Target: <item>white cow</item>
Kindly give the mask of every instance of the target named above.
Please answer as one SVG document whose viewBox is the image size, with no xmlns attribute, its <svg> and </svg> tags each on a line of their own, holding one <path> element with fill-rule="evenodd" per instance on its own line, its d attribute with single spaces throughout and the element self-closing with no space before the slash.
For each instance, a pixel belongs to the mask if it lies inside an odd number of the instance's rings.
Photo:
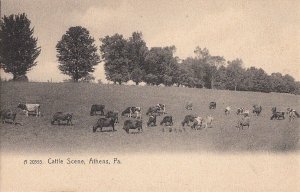
<svg viewBox="0 0 300 192">
<path fill-rule="evenodd" d="M 210 115 L 206 117 L 203 121 L 204 128 L 208 128 L 212 127 L 212 123 L 214 119 L 211 115 Z"/>
<path fill-rule="evenodd" d="M 29 113 L 31 113 L 35 114 L 36 117 L 40 116 L 40 104 L 25 104 L 19 103 L 17 107 L 18 108 L 22 109 L 25 112 L 26 116 L 29 116 Z"/>
<path fill-rule="evenodd" d="M 231 110 L 231 107 L 229 106 L 228 105 L 225 109 L 225 115 L 229 115 Z"/>
</svg>

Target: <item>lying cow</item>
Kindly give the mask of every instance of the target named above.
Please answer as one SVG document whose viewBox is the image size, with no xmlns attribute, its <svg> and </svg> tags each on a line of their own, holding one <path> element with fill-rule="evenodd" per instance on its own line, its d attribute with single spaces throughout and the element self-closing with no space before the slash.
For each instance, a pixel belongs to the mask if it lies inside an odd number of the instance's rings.
<svg viewBox="0 0 300 192">
<path fill-rule="evenodd" d="M 242 129 L 243 131 L 243 127 L 246 126 L 249 128 L 250 124 L 250 117 L 248 116 L 244 117 L 243 117 L 238 120 L 238 124 L 237 125 L 238 130 L 241 130 Z"/>
<path fill-rule="evenodd" d="M 165 116 L 161 122 L 160 121 L 160 125 L 171 126 L 173 125 L 173 120 L 172 116 Z"/>
<path fill-rule="evenodd" d="M 209 105 L 209 109 L 216 109 L 216 102 L 210 102 Z"/>
<path fill-rule="evenodd" d="M 189 101 L 188 103 L 187 101 L 185 108 L 188 110 L 192 110 L 193 108 L 193 103 Z"/>
<path fill-rule="evenodd" d="M 2 123 L 6 123 L 8 119 L 9 121 L 10 119 L 11 123 L 16 124 L 15 121 L 16 117 L 16 113 L 9 109 L 4 109 L 0 111 L 0 118 Z"/>
<path fill-rule="evenodd" d="M 105 105 L 103 105 L 93 104 L 91 107 L 90 114 L 91 116 L 96 115 L 97 115 L 97 112 L 100 112 L 100 116 L 101 114 L 103 117 L 104 113 Z"/>
<path fill-rule="evenodd" d="M 56 112 L 53 116 L 51 122 L 51 123 L 53 126 L 56 121 L 59 124 L 57 125 L 61 125 L 61 121 L 66 121 L 66 125 L 72 125 L 72 123 L 73 113 L 72 113 Z"/>
<path fill-rule="evenodd" d="M 108 111 L 106 115 L 104 116 L 107 118 L 114 118 L 115 119 L 115 123 L 119 123 L 118 114 L 118 112 Z"/>
<path fill-rule="evenodd" d="M 29 116 L 29 112 L 31 114 L 33 114 L 37 117 L 40 116 L 40 104 L 27 104 L 19 103 L 17 107 L 18 108 L 19 108 L 24 111 L 26 116 Z"/>
<path fill-rule="evenodd" d="M 97 132 L 96 131 L 99 127 L 101 132 L 102 132 L 103 127 L 112 127 L 114 132 L 115 130 L 115 125 L 116 119 L 114 117 L 106 118 L 103 117 L 103 118 L 98 119 L 98 120 L 94 126 L 93 127 L 93 132 Z"/>
<path fill-rule="evenodd" d="M 129 134 L 129 130 L 132 129 L 138 129 L 139 133 L 141 131 L 143 131 L 142 125 L 142 121 L 140 120 L 135 120 L 129 119 L 125 121 L 124 124 L 123 128 L 126 132 L 127 133 Z"/>
<path fill-rule="evenodd" d="M 148 122 L 147 123 L 148 128 L 150 126 L 156 126 L 156 117 L 158 116 L 154 115 L 151 115 L 149 118 Z"/>
<path fill-rule="evenodd" d="M 197 116 L 191 115 L 186 115 L 183 121 L 182 122 L 182 127 L 183 127 L 187 124 L 189 126 L 191 122 L 195 122 L 194 121 L 196 117 Z"/>
</svg>

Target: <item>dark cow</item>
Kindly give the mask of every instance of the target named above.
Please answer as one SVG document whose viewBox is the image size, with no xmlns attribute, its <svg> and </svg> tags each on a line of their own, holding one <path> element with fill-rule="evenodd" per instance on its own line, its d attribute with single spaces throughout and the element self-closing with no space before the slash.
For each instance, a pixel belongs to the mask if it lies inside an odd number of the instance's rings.
<svg viewBox="0 0 300 192">
<path fill-rule="evenodd" d="M 104 113 L 105 105 L 103 105 L 93 104 L 91 107 L 90 114 L 91 116 L 96 115 L 98 114 L 96 113 L 100 111 L 100 115 L 102 115 L 103 117 Z"/>
<path fill-rule="evenodd" d="M 183 121 L 182 122 L 182 126 L 184 127 L 186 123 L 189 127 L 190 122 L 194 122 L 194 121 L 196 117 L 195 115 L 186 115 Z"/>
<path fill-rule="evenodd" d="M 262 107 L 257 105 L 253 105 L 253 111 L 252 112 L 256 114 L 258 116 L 259 116 L 262 110 Z"/>
<path fill-rule="evenodd" d="M 16 113 L 9 109 L 4 109 L 0 111 L 0 118 L 2 123 L 6 123 L 8 119 L 9 120 L 14 124 L 16 124 L 15 121 L 16 117 Z"/>
<path fill-rule="evenodd" d="M 193 103 L 189 101 L 188 101 L 185 106 L 186 109 L 188 110 L 192 110 L 193 108 Z"/>
<path fill-rule="evenodd" d="M 58 124 L 59 126 L 61 121 L 66 121 L 66 125 L 72 125 L 72 121 L 73 113 L 72 113 L 56 112 L 53 116 L 51 122 L 51 123 L 53 126 L 56 121 Z"/>
<path fill-rule="evenodd" d="M 279 120 L 280 118 L 285 119 L 285 113 L 283 112 L 278 112 L 275 106 L 274 108 L 273 106 L 272 111 L 272 115 L 270 119 L 272 120 L 275 119 Z"/>
<path fill-rule="evenodd" d="M 94 126 L 93 127 L 93 132 L 97 132 L 96 131 L 99 127 L 101 132 L 102 132 L 103 127 L 112 127 L 114 132 L 115 130 L 115 125 L 116 119 L 114 117 L 106 118 L 103 117 L 99 119 L 98 120 Z"/>
<path fill-rule="evenodd" d="M 118 112 L 110 111 L 109 110 L 105 116 L 107 118 L 114 118 L 115 119 L 115 123 L 119 123 L 118 114 Z"/>
<path fill-rule="evenodd" d="M 240 115 L 244 113 L 244 108 L 238 108 L 237 111 L 237 115 Z"/>
<path fill-rule="evenodd" d="M 172 126 L 173 124 L 173 120 L 172 116 L 165 116 L 161 122 L 160 121 L 160 125 L 164 125 L 163 124 L 166 126 Z"/>
<path fill-rule="evenodd" d="M 210 102 L 209 105 L 209 109 L 216 109 L 216 102 Z"/>
<path fill-rule="evenodd" d="M 158 116 L 154 115 L 151 115 L 149 118 L 148 122 L 147 123 L 148 128 L 151 124 L 151 126 L 156 126 L 156 117 Z"/>
<path fill-rule="evenodd" d="M 139 133 L 141 131 L 143 131 L 142 125 L 142 121 L 140 120 L 135 120 L 129 119 L 125 121 L 124 124 L 123 128 L 126 132 L 127 133 L 129 134 L 129 130 L 132 129 L 138 129 Z"/>
</svg>

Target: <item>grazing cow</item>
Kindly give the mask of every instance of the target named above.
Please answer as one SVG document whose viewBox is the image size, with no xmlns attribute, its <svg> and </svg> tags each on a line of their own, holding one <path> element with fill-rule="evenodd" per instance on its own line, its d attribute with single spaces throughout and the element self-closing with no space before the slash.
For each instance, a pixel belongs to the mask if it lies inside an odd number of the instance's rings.
<svg viewBox="0 0 300 192">
<path fill-rule="evenodd" d="M 146 115 L 151 115 L 155 114 L 159 115 L 159 108 L 156 106 L 151 106 L 153 107 L 149 107 L 146 113 Z"/>
<path fill-rule="evenodd" d="M 212 123 L 214 119 L 213 117 L 209 115 L 209 116 L 206 117 L 203 121 L 204 128 L 208 128 L 212 127 Z"/>
<path fill-rule="evenodd" d="M 248 116 L 244 117 L 244 116 L 238 120 L 238 122 L 237 126 L 238 130 L 242 130 L 241 129 L 243 130 L 243 127 L 246 126 L 249 128 L 250 124 L 250 117 Z"/>
<path fill-rule="evenodd" d="M 40 116 L 40 104 L 27 104 L 19 103 L 17 107 L 18 108 L 19 108 L 25 112 L 26 116 L 29 116 L 29 112 L 31 114 L 33 114 L 37 117 Z"/>
<path fill-rule="evenodd" d="M 209 109 L 216 109 L 216 102 L 210 102 L 209 105 Z"/>
<path fill-rule="evenodd" d="M 96 115 L 98 114 L 96 113 L 100 111 L 100 115 L 103 116 L 104 114 L 105 105 L 103 105 L 93 104 L 91 107 L 90 114 L 91 116 Z"/>
<path fill-rule="evenodd" d="M 53 126 L 56 121 L 58 124 L 59 126 L 61 121 L 66 121 L 66 125 L 72 125 L 72 121 L 73 113 L 72 113 L 56 112 L 53 116 L 52 121 L 51 119 L 51 123 Z"/>
<path fill-rule="evenodd" d="M 138 129 L 139 133 L 141 131 L 143 131 L 142 125 L 142 121 L 140 120 L 133 120 L 129 119 L 125 121 L 124 124 L 123 128 L 126 132 L 127 133 L 129 134 L 129 130 L 132 129 Z"/>
<path fill-rule="evenodd" d="M 116 120 L 115 123 L 119 123 L 118 119 L 119 121 L 118 116 L 118 112 L 110 111 L 109 110 L 105 116 L 107 118 L 114 118 Z"/>
<path fill-rule="evenodd" d="M 279 120 L 280 118 L 285 119 L 285 113 L 284 112 L 280 112 L 276 110 L 276 107 L 273 107 L 272 110 L 272 115 L 270 119 L 272 120 L 275 119 Z"/>
<path fill-rule="evenodd" d="M 102 132 L 103 127 L 112 127 L 114 132 L 115 130 L 115 123 L 116 119 L 114 117 L 106 118 L 103 117 L 99 119 L 98 120 L 94 126 L 93 127 L 93 132 L 97 132 L 96 131 L 99 127 L 101 132 Z"/>
<path fill-rule="evenodd" d="M 252 112 L 256 114 L 258 116 L 259 116 L 262 110 L 262 107 L 257 105 L 253 105 L 253 111 Z"/>
<path fill-rule="evenodd" d="M 157 104 L 156 106 L 158 107 L 159 111 L 158 110 L 159 114 L 166 114 L 166 105 L 164 104 Z"/>
<path fill-rule="evenodd" d="M 188 110 L 192 110 L 193 106 L 193 103 L 189 101 L 188 103 L 187 101 L 185 108 Z"/>
<path fill-rule="evenodd" d="M 190 122 L 194 122 L 194 121 L 196 117 L 195 115 L 186 115 L 184 119 L 181 124 L 182 124 L 182 127 L 186 126 L 185 125 L 186 123 L 189 127 Z"/>
<path fill-rule="evenodd" d="M 126 115 L 131 118 L 132 116 L 133 118 L 133 114 L 137 115 L 134 117 L 139 118 L 141 118 L 141 107 L 127 107 L 122 113 L 121 115 L 124 116 Z"/>
<path fill-rule="evenodd" d="M 8 121 L 6 120 L 11 120 L 13 124 L 17 124 L 15 123 L 16 113 L 9 109 L 4 109 L 0 111 L 0 118 L 2 123 L 6 123 Z"/>
<path fill-rule="evenodd" d="M 151 126 L 156 126 L 156 117 L 158 116 L 154 115 L 151 115 L 149 118 L 148 122 L 147 123 L 148 128 L 151 124 Z"/>
<path fill-rule="evenodd" d="M 244 110 L 242 114 L 242 115 L 247 116 L 249 116 L 250 115 L 250 111 L 248 110 Z"/>
<path fill-rule="evenodd" d="M 199 117 L 195 117 L 193 123 L 194 124 L 190 127 L 194 129 L 197 127 L 202 127 L 203 119 L 202 117 L 198 116 Z"/>
<path fill-rule="evenodd" d="M 229 115 L 231 110 L 231 107 L 229 106 L 228 105 L 225 109 L 225 115 Z"/>
<path fill-rule="evenodd" d="M 243 114 L 244 112 L 244 108 L 238 108 L 237 111 L 237 115 Z"/>
<path fill-rule="evenodd" d="M 173 124 L 173 120 L 172 116 L 165 116 L 161 122 L 160 121 L 160 125 L 164 125 L 163 124 L 166 126 L 172 126 Z"/>
</svg>

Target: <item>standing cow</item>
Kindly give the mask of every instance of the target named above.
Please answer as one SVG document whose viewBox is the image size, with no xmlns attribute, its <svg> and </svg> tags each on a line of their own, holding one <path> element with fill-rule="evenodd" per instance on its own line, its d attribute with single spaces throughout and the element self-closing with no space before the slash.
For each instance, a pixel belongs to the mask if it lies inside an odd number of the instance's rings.
<svg viewBox="0 0 300 192">
<path fill-rule="evenodd" d="M 9 109 L 4 109 L 0 111 L 0 118 L 2 123 L 6 123 L 8 119 L 9 120 L 14 124 L 16 124 L 15 121 L 16 117 L 16 113 Z"/>
<path fill-rule="evenodd" d="M 72 123 L 73 113 L 72 113 L 56 112 L 53 116 L 52 121 L 51 119 L 51 123 L 53 126 L 55 122 L 57 122 L 59 126 L 61 123 L 61 121 L 66 121 L 66 125 L 72 125 Z"/>
<path fill-rule="evenodd" d="M 100 112 L 100 115 L 103 116 L 104 116 L 104 113 L 105 105 L 103 105 L 93 104 L 91 107 L 90 114 L 91 116 L 96 115 L 97 115 L 97 112 Z"/>
<path fill-rule="evenodd" d="M 160 125 L 171 126 L 173 125 L 173 117 L 171 116 L 165 116 L 161 122 L 160 121 Z"/>
<path fill-rule="evenodd" d="M 19 103 L 17 107 L 18 108 L 19 108 L 25 112 L 26 116 L 29 116 L 29 112 L 31 114 L 33 114 L 37 117 L 41 116 L 40 115 L 40 104 L 27 104 Z"/>
<path fill-rule="evenodd" d="M 139 133 L 141 131 L 143 131 L 142 125 L 142 121 L 140 120 L 135 120 L 129 119 L 125 121 L 124 124 L 123 128 L 126 132 L 127 133 L 129 134 L 129 130 L 132 129 L 138 129 Z"/>
<path fill-rule="evenodd" d="M 216 102 L 210 102 L 209 105 L 209 109 L 216 109 Z"/>
<path fill-rule="evenodd" d="M 103 127 L 112 127 L 114 132 L 115 130 L 115 123 L 116 119 L 113 117 L 109 117 L 111 118 L 100 118 L 93 127 L 93 132 L 97 132 L 96 131 L 99 127 L 101 132 L 102 132 Z"/>
</svg>

